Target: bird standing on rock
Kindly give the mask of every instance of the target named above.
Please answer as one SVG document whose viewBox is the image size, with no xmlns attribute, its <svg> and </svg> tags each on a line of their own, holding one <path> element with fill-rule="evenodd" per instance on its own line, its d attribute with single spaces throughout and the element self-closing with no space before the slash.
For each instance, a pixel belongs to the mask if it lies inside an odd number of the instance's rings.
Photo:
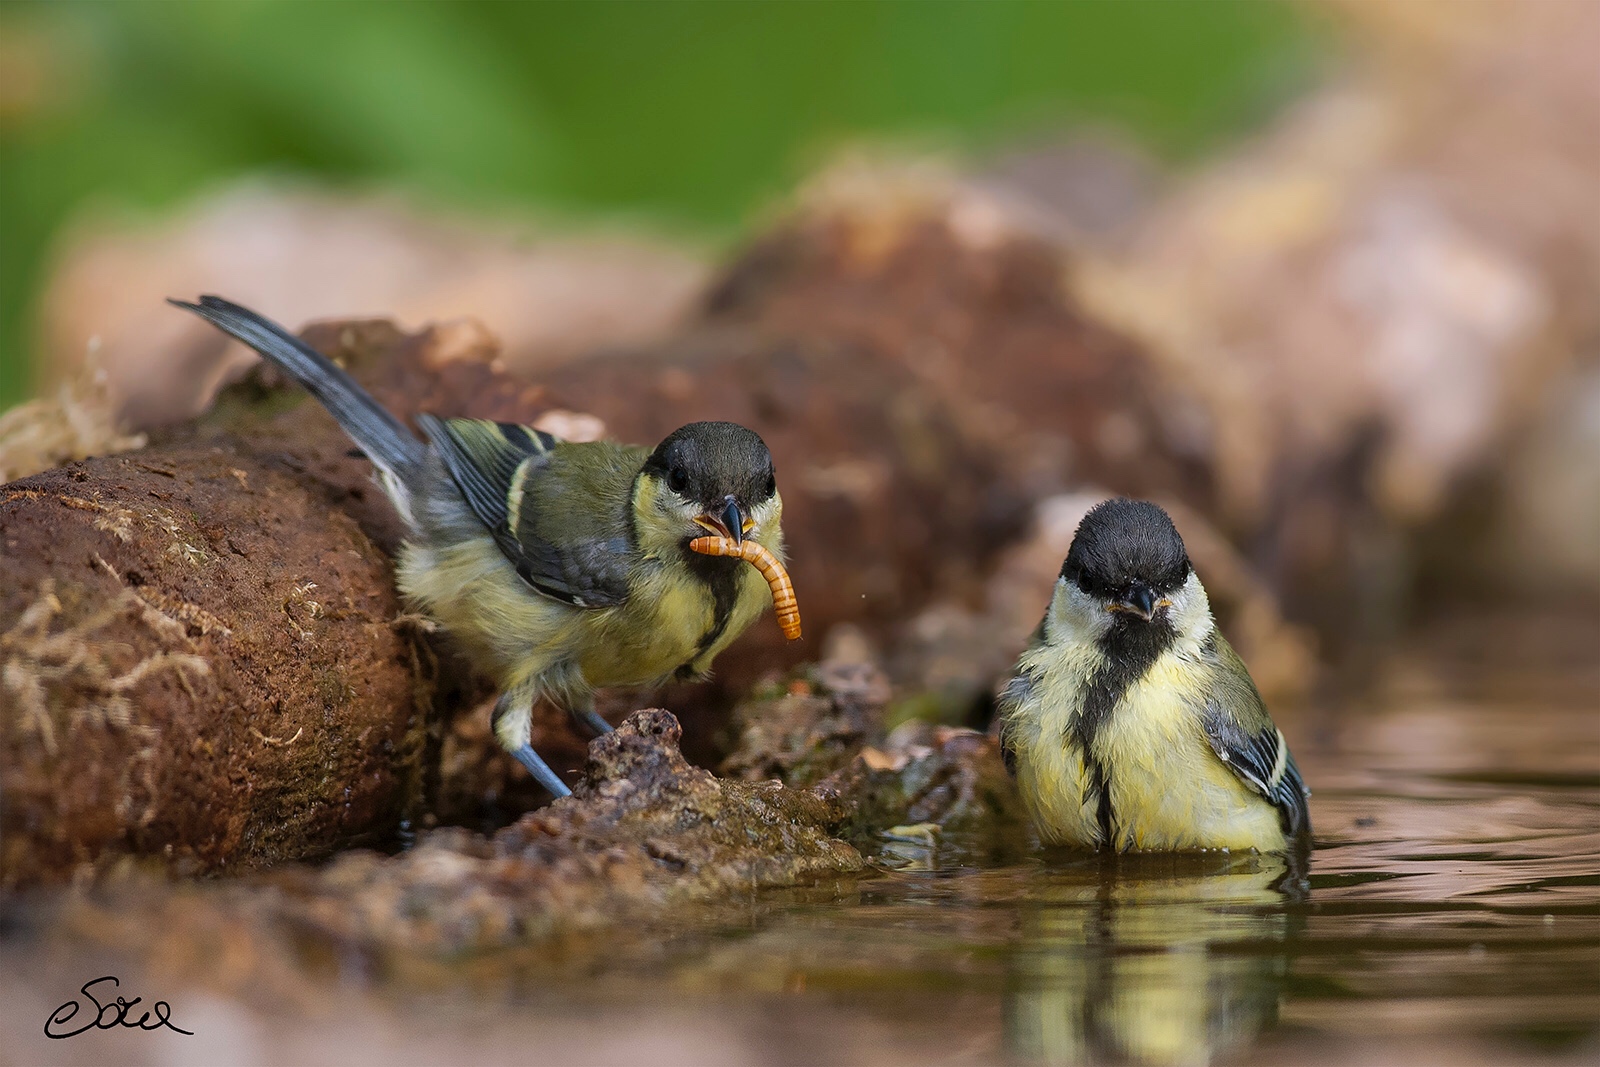
<svg viewBox="0 0 1600 1067">
<path fill-rule="evenodd" d="M 198 304 L 170 300 L 247 344 L 307 388 L 378 468 L 381 485 L 411 530 L 397 561 L 401 592 L 435 619 L 503 689 L 492 716 L 495 736 L 552 795 L 565 796 L 570 791 L 530 745 L 532 706 L 540 696 L 552 696 L 595 733 L 612 729 L 592 707 L 597 687 L 655 686 L 672 679 L 704 676 L 716 656 L 772 604 L 768 581 L 746 559 L 782 573 L 781 502 L 770 453 L 757 433 L 730 422 L 697 422 L 681 427 L 652 449 L 609 442 L 568 443 L 526 425 L 418 415 L 426 444 L 337 366 L 274 322 L 217 296 L 202 296 Z"/>
<path fill-rule="evenodd" d="M 1089 511 L 1077 529 L 1047 611 L 999 701 L 1003 751 L 1043 840 L 1093 849 L 1148 850 L 1252 849 L 1280 853 L 1309 837 L 1308 791 L 1281 731 L 1275 727 L 1244 664 L 1218 630 L 1181 538 L 1164 510 L 1148 502 L 1114 498 Z"/>
</svg>

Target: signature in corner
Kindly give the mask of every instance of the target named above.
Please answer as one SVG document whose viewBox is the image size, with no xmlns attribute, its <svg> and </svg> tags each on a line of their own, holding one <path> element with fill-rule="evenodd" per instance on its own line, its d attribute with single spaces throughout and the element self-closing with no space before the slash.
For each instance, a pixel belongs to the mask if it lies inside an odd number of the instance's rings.
<svg viewBox="0 0 1600 1067">
<path fill-rule="evenodd" d="M 120 979 L 108 975 L 86 982 L 80 989 L 81 994 L 92 1002 L 96 1011 L 76 1029 L 67 1029 L 82 1012 L 89 1013 L 89 1008 L 77 999 L 71 1000 L 57 1008 L 45 1023 L 44 1032 L 47 1037 L 55 1039 L 69 1038 L 93 1029 L 107 1030 L 119 1027 L 151 1031 L 165 1027 L 177 1033 L 193 1036 L 193 1032 L 181 1028 L 170 1021 L 171 1005 L 164 1001 L 156 1001 L 136 1019 L 130 1018 L 130 1013 L 144 998 L 136 997 L 129 1001 L 120 995 L 104 1002 L 91 990 L 105 983 L 120 987 Z M 109 997 L 112 990 L 102 989 L 100 994 Z"/>
</svg>

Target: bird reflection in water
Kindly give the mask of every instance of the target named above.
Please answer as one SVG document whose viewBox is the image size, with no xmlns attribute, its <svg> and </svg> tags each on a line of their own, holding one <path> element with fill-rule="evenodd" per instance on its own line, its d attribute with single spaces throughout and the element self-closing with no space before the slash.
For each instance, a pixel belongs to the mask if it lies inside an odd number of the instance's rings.
<svg viewBox="0 0 1600 1067">
<path fill-rule="evenodd" d="M 1292 937 L 1304 918 L 1291 905 L 1305 894 L 1300 860 L 1277 855 L 1215 854 L 1064 856 L 1037 896 L 1022 909 L 1019 940 L 1008 970 L 1005 1013 L 1006 1041 L 1013 1054 L 1026 1061 L 1060 1064 L 1119 1062 L 1142 1064 L 1206 1064 L 1244 1049 L 1276 1021 Z"/>
</svg>

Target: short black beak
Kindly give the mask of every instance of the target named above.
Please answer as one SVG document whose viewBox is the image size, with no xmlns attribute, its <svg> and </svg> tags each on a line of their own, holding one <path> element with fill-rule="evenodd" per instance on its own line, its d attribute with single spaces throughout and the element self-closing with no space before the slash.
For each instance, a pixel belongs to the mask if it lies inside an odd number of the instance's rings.
<svg viewBox="0 0 1600 1067">
<path fill-rule="evenodd" d="M 1130 585 L 1123 601 L 1127 609 L 1139 615 L 1148 622 L 1152 618 L 1157 604 L 1158 599 L 1154 591 L 1146 583 L 1136 581 Z"/>
<path fill-rule="evenodd" d="M 734 496 L 730 494 L 725 497 L 726 507 L 721 518 L 727 531 L 727 536 L 737 544 L 741 544 L 743 539 L 743 515 Z"/>
</svg>

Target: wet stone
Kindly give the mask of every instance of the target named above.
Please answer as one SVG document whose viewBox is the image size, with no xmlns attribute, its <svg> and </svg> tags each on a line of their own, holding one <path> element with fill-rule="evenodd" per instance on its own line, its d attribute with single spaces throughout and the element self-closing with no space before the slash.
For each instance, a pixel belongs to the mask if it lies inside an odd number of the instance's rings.
<svg viewBox="0 0 1600 1067">
<path fill-rule="evenodd" d="M 736 889 L 797 885 L 820 877 L 861 872 L 867 864 L 858 851 L 833 835 L 847 815 L 840 803 L 773 782 L 723 781 L 687 763 L 678 748 L 682 728 L 668 711 L 650 709 L 635 713 L 613 732 L 592 742 L 588 762 L 572 797 L 556 801 L 489 837 L 450 827 L 425 834 L 415 849 L 392 858 L 364 852 L 344 855 L 323 872 L 298 871 L 282 878 L 284 918 L 358 946 L 433 954 L 483 950 L 535 938 L 657 915 L 662 906 L 713 899 Z"/>
<path fill-rule="evenodd" d="M 1011 778 L 1005 770 L 996 739 L 980 732 L 912 719 L 890 730 L 887 724 L 891 708 L 896 706 L 888 678 L 855 634 L 846 631 L 830 643 L 829 656 L 783 687 L 774 682 L 735 709 L 734 720 L 741 730 L 736 746 L 721 766 L 722 773 L 752 781 L 771 777 L 791 786 L 806 786 L 847 813 L 838 830 L 841 836 L 874 855 L 886 834 L 908 825 L 923 827 L 923 832 L 962 840 L 965 849 L 1006 856 L 1026 846 L 1029 838 L 1027 818 Z"/>
<path fill-rule="evenodd" d="M 852 814 L 841 835 L 862 847 L 901 826 L 936 827 L 942 837 L 961 841 L 963 848 L 989 856 L 1018 855 L 1031 840 L 1028 819 L 1015 785 L 1004 766 L 997 738 L 974 730 L 911 720 L 893 729 L 880 745 L 864 748 L 852 761 L 817 785 L 816 792 L 843 805 Z"/>
</svg>

